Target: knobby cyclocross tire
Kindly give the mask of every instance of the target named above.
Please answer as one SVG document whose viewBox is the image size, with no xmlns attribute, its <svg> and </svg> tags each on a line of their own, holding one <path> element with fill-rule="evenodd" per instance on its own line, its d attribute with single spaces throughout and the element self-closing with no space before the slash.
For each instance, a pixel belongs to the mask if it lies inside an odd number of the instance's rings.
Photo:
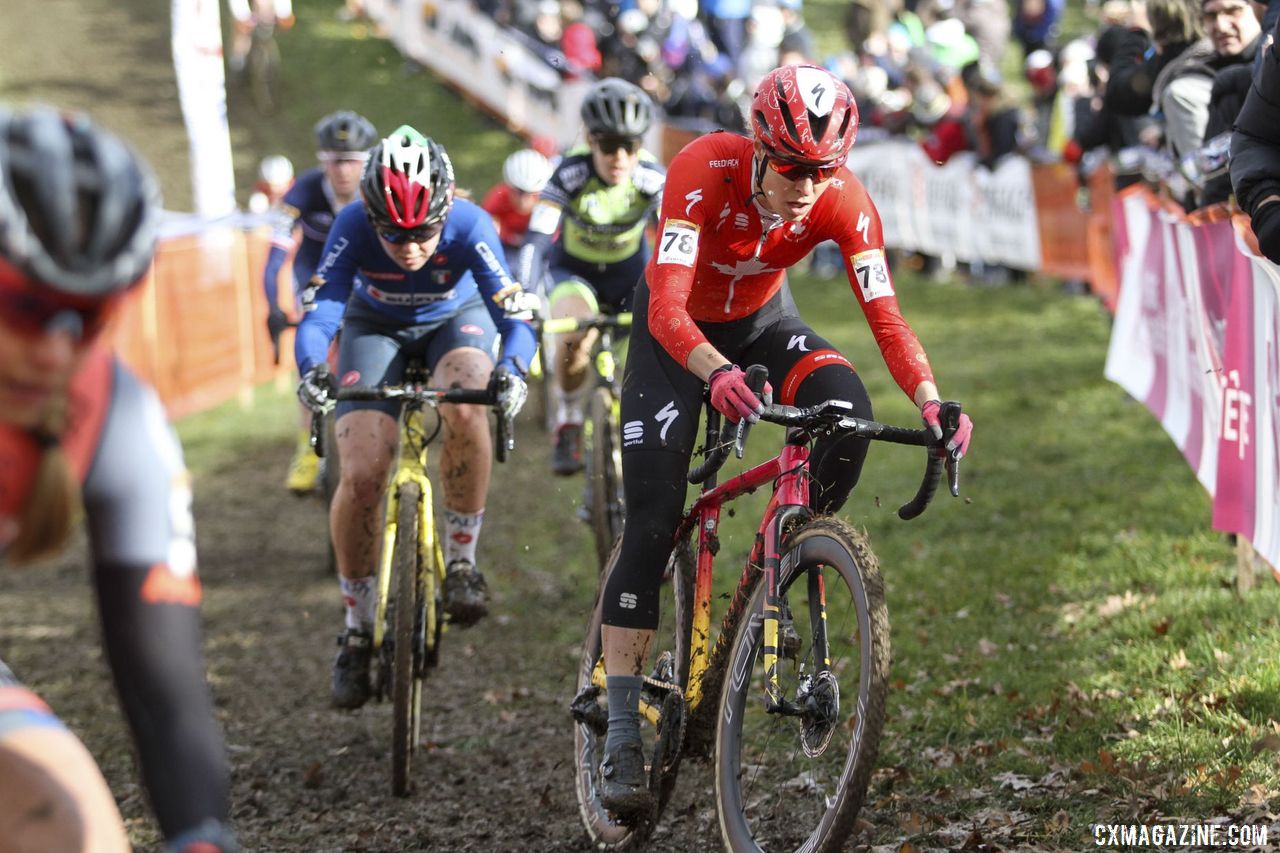
<svg viewBox="0 0 1280 853">
<path fill-rule="evenodd" d="M 409 793 L 411 760 L 416 747 L 421 691 L 421 676 L 416 673 L 414 654 L 418 645 L 420 620 L 419 613 L 423 605 L 419 569 L 419 517 L 420 493 L 418 484 L 406 483 L 400 487 L 395 541 L 392 566 L 394 591 L 392 693 L 393 709 L 392 788 L 394 795 L 403 796 Z"/>
<path fill-rule="evenodd" d="M 574 722 L 575 786 L 581 818 L 593 845 L 600 849 L 623 850 L 643 850 L 673 789 L 678 764 L 670 767 L 657 794 L 655 811 L 651 816 L 628 825 L 614 822 L 598 800 L 597 784 L 605 739 L 604 734 L 586 723 Z M 670 653 L 672 664 L 671 681 L 683 690 L 687 685 L 692 613 L 693 576 L 691 560 L 685 548 L 685 560 L 672 559 L 676 567 L 669 582 L 672 599 L 663 603 L 662 616 L 654 642 L 656 659 L 665 651 Z M 601 627 L 601 602 L 608 575 L 616 561 L 621 540 L 611 553 L 603 574 L 588 626 L 580 661 L 577 685 L 579 697 L 592 685 L 592 673 L 602 654 Z M 656 729 L 642 718 L 641 731 L 646 759 L 651 760 L 654 754 Z M 607 719 L 606 693 L 602 685 L 595 699 L 596 711 Z M 646 689 L 646 699 L 653 695 Z"/>
<path fill-rule="evenodd" d="M 843 521 L 828 517 L 809 521 L 789 536 L 784 546 L 778 583 L 780 595 L 789 605 L 801 646 L 794 660 L 778 660 L 779 683 L 785 698 L 795 701 L 799 678 L 816 673 L 813 655 L 814 628 L 822 625 L 815 590 L 825 590 L 831 683 L 821 678 L 817 690 L 823 698 L 838 697 L 838 709 L 828 701 L 826 720 L 767 713 L 764 704 L 761 603 L 765 585 L 760 583 L 736 635 L 729 660 L 729 672 L 720 699 L 715 758 L 715 784 L 722 833 L 727 849 L 734 851 L 780 850 L 837 851 L 849 840 L 873 771 L 884 720 L 890 658 L 888 618 L 879 566 L 863 536 Z"/>
<path fill-rule="evenodd" d="M 621 474 L 620 437 L 614 413 L 615 400 L 609 388 L 599 387 L 593 393 L 589 402 L 589 409 L 591 445 L 588 449 L 591 500 L 590 517 L 599 563 L 602 571 L 616 541 L 621 536 L 623 523 L 623 507 L 621 489 Z"/>
</svg>

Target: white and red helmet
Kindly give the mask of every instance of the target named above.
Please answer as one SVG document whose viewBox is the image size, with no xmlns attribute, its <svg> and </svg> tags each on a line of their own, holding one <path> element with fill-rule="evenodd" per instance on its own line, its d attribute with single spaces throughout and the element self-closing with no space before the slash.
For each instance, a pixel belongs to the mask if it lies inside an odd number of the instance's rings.
<svg viewBox="0 0 1280 853">
<path fill-rule="evenodd" d="M 751 113 L 754 136 L 775 159 L 817 166 L 838 166 L 844 162 L 854 142 L 859 119 L 855 101 L 847 85 L 824 68 L 811 65 L 785 65 L 770 71 L 760 82 L 753 97 Z"/>
</svg>

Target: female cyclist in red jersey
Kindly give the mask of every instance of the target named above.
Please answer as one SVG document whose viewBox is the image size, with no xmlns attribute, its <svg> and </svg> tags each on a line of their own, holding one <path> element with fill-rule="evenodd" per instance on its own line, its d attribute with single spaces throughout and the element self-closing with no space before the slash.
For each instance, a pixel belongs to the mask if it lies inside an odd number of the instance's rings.
<svg viewBox="0 0 1280 853">
<path fill-rule="evenodd" d="M 940 399 L 927 356 L 899 310 L 886 261 L 878 211 L 857 178 L 843 165 L 854 140 L 859 116 L 847 85 L 817 66 L 791 65 L 773 70 L 760 81 L 751 106 L 753 139 L 718 131 L 693 140 L 670 163 L 660 218 L 659 243 L 634 297 L 634 328 L 621 399 L 623 478 L 627 520 L 617 561 L 603 592 L 603 641 L 607 680 L 609 724 L 601 771 L 603 805 L 622 819 L 646 812 L 650 801 L 638 725 L 641 676 L 657 621 L 661 577 L 685 498 L 687 473 L 705 388 L 709 385 L 713 405 L 730 420 L 755 419 L 763 404 L 746 384 L 741 364 L 765 364 L 782 403 L 803 406 L 834 398 L 850 401 L 857 416 L 872 417 L 868 394 L 850 362 L 801 319 L 785 285 L 785 272 L 825 239 L 838 243 L 852 290 L 896 382 L 921 410 L 923 419 L 956 455 L 964 455 L 972 426 L 967 416 L 946 436 L 939 421 Z M 866 440 L 844 438 L 817 442 L 812 455 L 815 480 L 810 492 L 815 511 L 830 513 L 841 507 L 858 478 L 867 448 Z"/>
<path fill-rule="evenodd" d="M 103 641 L 118 695 L 134 735 L 142 775 L 169 851 L 215 853 L 237 849 L 227 824 L 229 776 L 202 664 L 190 492 L 179 446 L 156 396 L 98 342 L 99 333 L 127 289 L 142 278 L 151 262 L 160 208 L 155 182 L 146 166 L 120 141 L 84 119 L 39 106 L 21 114 L 0 109 L 0 568 L 59 551 L 80 507 L 88 530 Z M 131 848 L 116 804 L 89 752 L 44 703 L 0 660 L 0 851 L 125 853 Z"/>
</svg>

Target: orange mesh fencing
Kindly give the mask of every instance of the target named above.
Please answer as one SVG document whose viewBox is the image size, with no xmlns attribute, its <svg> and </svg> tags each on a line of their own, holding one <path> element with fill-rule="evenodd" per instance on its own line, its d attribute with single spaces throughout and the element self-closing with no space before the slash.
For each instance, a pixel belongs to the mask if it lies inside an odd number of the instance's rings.
<svg viewBox="0 0 1280 853">
<path fill-rule="evenodd" d="M 265 327 L 266 305 L 260 282 L 269 244 L 268 230 L 248 232 L 230 226 L 216 226 L 198 234 L 166 238 L 158 246 L 155 262 L 145 281 L 122 307 L 109 332 L 113 346 L 137 373 L 154 386 L 172 417 L 180 417 L 247 394 L 254 386 L 292 370 L 292 333 L 287 331 L 281 342 L 281 365 L 273 364 L 270 340 Z M 292 305 L 291 276 L 281 273 L 281 304 Z"/>
</svg>

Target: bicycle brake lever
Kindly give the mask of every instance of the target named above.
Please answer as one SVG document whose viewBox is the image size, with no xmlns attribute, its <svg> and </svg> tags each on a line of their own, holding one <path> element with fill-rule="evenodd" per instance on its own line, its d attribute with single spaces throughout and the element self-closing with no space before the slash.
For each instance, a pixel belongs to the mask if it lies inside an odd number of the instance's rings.
<svg viewBox="0 0 1280 853">
<path fill-rule="evenodd" d="M 960 458 L 956 455 L 956 451 L 947 452 L 945 463 L 945 468 L 947 473 L 949 489 L 952 496 L 959 497 L 959 466 Z"/>
<path fill-rule="evenodd" d="M 745 380 L 747 385 L 754 394 L 761 395 L 767 380 L 768 370 L 762 365 L 752 365 L 747 368 Z M 734 451 L 736 459 L 743 459 L 746 439 L 752 423 L 746 418 L 741 418 L 737 423 L 734 436 Z"/>
</svg>

